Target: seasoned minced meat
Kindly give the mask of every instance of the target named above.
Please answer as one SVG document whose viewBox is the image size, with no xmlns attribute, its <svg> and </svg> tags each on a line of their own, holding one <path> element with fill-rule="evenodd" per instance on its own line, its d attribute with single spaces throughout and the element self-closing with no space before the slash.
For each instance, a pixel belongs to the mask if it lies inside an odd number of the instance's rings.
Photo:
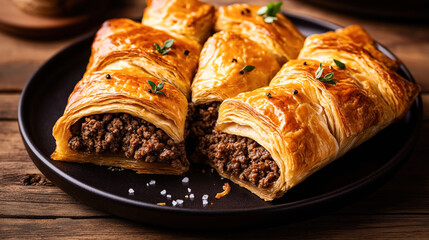
<svg viewBox="0 0 429 240">
<path fill-rule="evenodd" d="M 196 105 L 193 103 L 188 104 L 188 115 L 187 120 L 189 125 L 190 137 L 193 138 L 198 138 L 203 136 L 207 134 L 210 134 L 215 125 L 218 115 L 219 106 L 222 103 L 218 102 L 214 102 L 210 103 L 198 105 Z"/>
<path fill-rule="evenodd" d="M 262 188 L 270 187 L 279 177 L 279 170 L 277 165 L 267 150 L 252 139 L 244 137 L 223 133 L 214 129 L 211 134 L 206 135 L 202 138 L 197 150 L 207 157 L 216 167 L 220 172 L 228 172 L 238 177 L 242 180 L 250 182 L 256 186 Z"/>
<path fill-rule="evenodd" d="M 144 120 L 125 113 L 118 113 L 114 114 L 104 114 L 92 115 L 81 119 L 70 127 L 72 135 L 69 140 L 69 148 L 76 151 L 95 153 L 111 152 L 112 153 L 122 153 L 128 158 L 132 158 L 152 163 L 153 162 L 170 163 L 173 167 L 178 168 L 189 165 L 189 163 L 186 157 L 184 142 L 179 143 L 175 143 L 163 130 L 159 129 L 152 124 Z"/>
</svg>

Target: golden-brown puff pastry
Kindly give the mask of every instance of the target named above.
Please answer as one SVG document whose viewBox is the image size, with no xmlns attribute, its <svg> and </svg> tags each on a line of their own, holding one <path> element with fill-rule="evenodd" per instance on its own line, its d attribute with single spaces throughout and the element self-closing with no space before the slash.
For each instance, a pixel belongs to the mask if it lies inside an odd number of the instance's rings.
<svg viewBox="0 0 429 240">
<path fill-rule="evenodd" d="M 335 66 L 333 59 L 335 59 L 345 63 L 347 72 L 349 72 L 373 94 L 377 97 L 377 101 L 384 107 L 385 114 L 385 118 L 390 120 L 401 118 L 406 111 L 419 90 L 415 85 L 410 83 L 391 70 L 397 68 L 397 63 L 393 60 L 388 58 L 374 47 L 372 41 L 357 41 L 358 38 L 350 38 L 348 34 L 352 31 L 354 35 L 365 36 L 365 40 L 371 37 L 359 26 L 353 25 L 352 26 L 332 32 L 328 32 L 324 34 L 310 36 L 306 39 L 304 47 L 299 55 L 299 59 L 311 59 L 321 61 L 333 66 Z M 369 44 L 362 44 L 362 42 L 366 42 Z"/>
<path fill-rule="evenodd" d="M 128 19 L 113 19 L 105 22 L 97 33 L 92 48 L 92 54 L 88 65 L 86 74 L 96 71 L 112 69 L 121 69 L 125 67 L 137 67 L 143 71 L 157 78 L 170 83 L 175 86 L 189 99 L 191 82 L 197 67 L 199 55 L 201 49 L 200 45 L 192 41 L 176 38 L 165 32 L 141 24 Z M 170 39 L 174 39 L 174 43 L 167 54 L 163 55 L 157 51 L 154 42 L 164 47 L 164 42 Z"/>
<path fill-rule="evenodd" d="M 192 91 L 192 101 L 196 104 L 203 104 L 218 101 L 222 101 L 227 98 L 233 97 L 242 92 L 253 90 L 260 87 L 267 86 L 276 73 L 280 68 L 274 55 L 270 52 L 245 36 L 230 32 L 221 31 L 210 37 L 205 44 L 201 53 L 198 70 L 191 87 Z M 246 72 L 241 70 L 247 65 L 251 65 L 255 67 L 251 72 Z"/>
<path fill-rule="evenodd" d="M 286 191 L 300 182 L 316 171 L 373 136 L 388 125 L 404 115 L 420 91 L 419 86 L 404 79 L 396 73 L 390 70 L 377 55 L 372 53 L 360 42 L 355 42 L 350 37 L 338 37 L 336 48 L 332 43 L 332 38 L 328 38 L 325 46 L 325 37 L 333 34 L 330 32 L 310 37 L 301 53 L 300 60 L 293 60 L 285 64 L 267 87 L 240 94 L 236 97 L 227 99 L 221 104 L 216 129 L 226 133 L 251 138 L 267 150 L 279 168 L 280 176 L 271 186 L 264 188 L 258 187 L 230 172 L 217 169 L 221 175 L 228 178 L 251 191 L 265 200 L 272 200 L 283 195 Z M 336 84 L 324 83 L 315 77 L 318 67 L 325 68 L 321 78 L 332 73 Z M 345 63 L 345 70 L 335 65 L 333 58 Z M 344 34 L 347 29 L 336 33 Z"/>
<path fill-rule="evenodd" d="M 200 43 L 203 44 L 211 34 L 214 22 L 215 8 L 210 4 L 204 3 L 197 0 L 148 0 L 146 2 L 147 6 L 144 12 L 142 23 L 148 26 L 169 32 L 171 34 L 182 36 Z"/>
<path fill-rule="evenodd" d="M 215 24 L 215 31 L 232 31 L 246 36 L 274 53 L 280 65 L 291 59 L 295 59 L 298 55 L 303 45 L 304 37 L 292 23 L 284 16 L 280 12 L 276 16 L 278 19 L 272 23 L 266 23 L 263 17 L 256 13 L 261 6 L 257 6 L 245 4 L 235 4 L 233 5 L 219 7 Z"/>
<path fill-rule="evenodd" d="M 69 140 L 72 135 L 71 130 L 72 125 L 81 119 L 94 114 L 119 113 L 126 113 L 130 115 L 147 121 L 166 133 L 176 144 L 184 141 L 184 131 L 187 108 L 187 99 L 177 88 L 167 82 L 162 90 L 166 96 L 147 91 L 151 86 L 147 83 L 148 79 L 158 85 L 161 81 L 141 71 L 137 68 L 124 68 L 120 70 L 109 69 L 86 74 L 82 80 L 78 82 L 69 98 L 67 106 L 62 117 L 58 119 L 53 129 L 53 135 L 56 141 L 56 148 L 51 157 L 55 160 L 89 163 L 121 167 L 134 170 L 140 173 L 177 174 L 182 174 L 188 170 L 188 165 L 184 164 L 179 167 L 175 167 L 168 163 L 152 162 L 127 158 L 121 153 L 112 154 L 80 151 L 75 151 L 69 148 Z M 127 128 L 121 131 L 128 131 Z M 108 137 L 106 134 L 106 142 Z"/>
</svg>

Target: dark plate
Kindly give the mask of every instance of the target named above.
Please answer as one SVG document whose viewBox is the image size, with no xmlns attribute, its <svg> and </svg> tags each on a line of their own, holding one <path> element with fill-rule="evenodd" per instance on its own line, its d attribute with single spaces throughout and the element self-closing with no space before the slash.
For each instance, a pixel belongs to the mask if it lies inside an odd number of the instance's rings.
<svg viewBox="0 0 429 240">
<path fill-rule="evenodd" d="M 107 167 L 94 165 L 51 161 L 50 154 L 54 151 L 55 143 L 52 134 L 52 128 L 57 119 L 62 115 L 69 95 L 84 72 L 89 58 L 93 35 L 71 45 L 46 62 L 32 77 L 22 93 L 19 108 L 19 123 L 21 134 L 28 152 L 37 167 L 55 184 L 69 194 L 86 204 L 122 217 L 156 225 L 190 228 L 232 227 L 259 224 L 265 220 L 278 217 L 285 222 L 307 213 L 312 210 L 338 202 L 355 195 L 362 195 L 362 190 L 393 172 L 401 162 L 406 159 L 414 144 L 420 124 L 422 115 L 421 98 L 417 99 L 404 119 L 391 125 L 373 138 L 313 175 L 278 199 L 272 202 L 266 202 L 242 188 L 230 182 L 232 188 L 230 194 L 218 200 L 213 197 L 221 191 L 224 183 L 229 181 L 221 178 L 205 166 L 193 166 L 185 176 L 189 177 L 189 184 L 182 183 L 183 176 L 141 175 L 128 170 L 120 171 L 113 171 Z M 338 28 L 337 25 L 310 18 L 286 14 L 305 35 L 319 33 Z M 400 74 L 410 80 L 414 81 L 406 67 L 401 65 Z M 189 187 L 196 198 L 192 201 L 184 197 Z M 172 201 L 178 199 L 185 200 L 182 206 L 172 207 Z M 203 206 L 202 197 L 205 193 L 209 195 L 209 205 Z M 171 201 L 160 194 L 163 189 L 173 196 Z M 396 57 L 380 45 L 380 50 L 389 56 Z M 128 192 L 130 187 L 136 192 L 132 196 Z M 157 206 L 158 202 L 165 202 L 168 206 Z M 152 180 L 156 180 L 155 185 L 146 186 Z"/>
</svg>

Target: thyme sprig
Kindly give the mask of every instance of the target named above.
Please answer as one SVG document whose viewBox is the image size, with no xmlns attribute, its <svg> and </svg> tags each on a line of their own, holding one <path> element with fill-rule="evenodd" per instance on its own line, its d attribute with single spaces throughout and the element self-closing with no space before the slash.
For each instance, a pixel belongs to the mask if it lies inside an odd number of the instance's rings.
<svg viewBox="0 0 429 240">
<path fill-rule="evenodd" d="M 156 48 L 157 51 L 163 55 L 165 55 L 170 51 L 172 46 L 174 42 L 174 39 L 169 39 L 164 42 L 164 46 L 162 48 L 159 44 L 155 43 L 154 44 Z"/>
<path fill-rule="evenodd" d="M 160 91 L 162 90 L 164 86 L 164 82 L 160 82 L 158 85 L 158 86 L 153 82 L 149 80 L 147 80 L 147 82 L 150 86 L 153 93 L 154 92 L 156 94 L 163 94 L 161 95 L 166 96 L 164 92 Z"/>
<path fill-rule="evenodd" d="M 322 82 L 325 83 L 329 84 L 336 85 L 336 81 L 338 81 L 338 80 L 334 78 L 334 74 L 333 72 L 326 74 L 323 78 L 322 76 L 324 69 L 323 67 L 322 69 L 322 63 L 320 63 L 318 68 L 315 74 L 316 79 L 317 79 Z"/>
<path fill-rule="evenodd" d="M 283 2 L 281 1 L 277 3 L 271 2 L 267 5 L 263 7 L 260 8 L 257 12 L 258 15 L 261 15 L 266 23 L 271 23 L 277 20 L 276 14 L 280 12 Z"/>
</svg>

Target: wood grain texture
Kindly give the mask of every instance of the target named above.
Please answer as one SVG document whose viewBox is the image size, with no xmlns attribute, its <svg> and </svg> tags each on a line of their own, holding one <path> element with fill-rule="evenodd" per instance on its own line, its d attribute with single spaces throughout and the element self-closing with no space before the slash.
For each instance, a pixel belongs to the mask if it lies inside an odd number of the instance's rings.
<svg viewBox="0 0 429 240">
<path fill-rule="evenodd" d="M 306 220 L 301 220 L 295 223 L 261 229 L 257 228 L 228 232 L 218 230 L 209 232 L 192 232 L 167 230 L 131 222 L 90 208 L 80 203 L 46 180 L 32 162 L 25 149 L 19 134 L 17 119 L 17 112 L 19 93 L 35 70 L 50 57 L 80 37 L 57 41 L 44 42 L 26 40 L 0 33 L 0 102 L 0 239 L 56 239 L 60 238 L 75 239 L 107 239 L 130 238 L 161 239 L 256 239 L 263 238 L 302 239 L 427 239 L 429 234 L 429 145 L 429 70 L 427 66 L 429 59 L 429 31 L 428 22 L 412 23 L 400 21 L 390 22 L 345 14 L 316 7 L 297 0 L 290 0 L 284 2 L 283 11 L 318 18 L 343 25 L 359 24 L 365 27 L 374 37 L 397 55 L 408 67 L 425 92 L 422 96 L 424 107 L 424 121 L 419 139 L 413 154 L 396 174 L 384 184 L 367 195 L 347 204 L 343 207 Z M 127 0 L 113 4 L 108 16 L 117 17 L 137 17 L 141 15 L 145 1 Z M 264 5 L 270 1 L 263 0 L 248 0 L 243 2 Z M 215 3 L 221 5 L 236 2 L 231 0 L 220 0 Z"/>
<path fill-rule="evenodd" d="M 416 215 L 411 217 L 404 215 L 377 215 L 344 217 L 339 215 L 329 215 L 315 218 L 307 221 L 299 222 L 285 226 L 274 227 L 263 229 L 248 229 L 241 231 L 227 232 L 223 231 L 205 232 L 186 232 L 153 228 L 149 228 L 139 224 L 121 220 L 108 218 L 97 218 L 75 219 L 68 218 L 46 219 L 28 219 L 6 218 L 0 219 L 0 230 L 5 238 L 28 239 L 38 238 L 45 239 L 56 239 L 60 238 L 75 239 L 131 239 L 135 238 L 154 239 L 266 239 L 389 239 L 425 239 L 429 234 L 428 228 L 429 220 L 426 215 Z"/>
</svg>

